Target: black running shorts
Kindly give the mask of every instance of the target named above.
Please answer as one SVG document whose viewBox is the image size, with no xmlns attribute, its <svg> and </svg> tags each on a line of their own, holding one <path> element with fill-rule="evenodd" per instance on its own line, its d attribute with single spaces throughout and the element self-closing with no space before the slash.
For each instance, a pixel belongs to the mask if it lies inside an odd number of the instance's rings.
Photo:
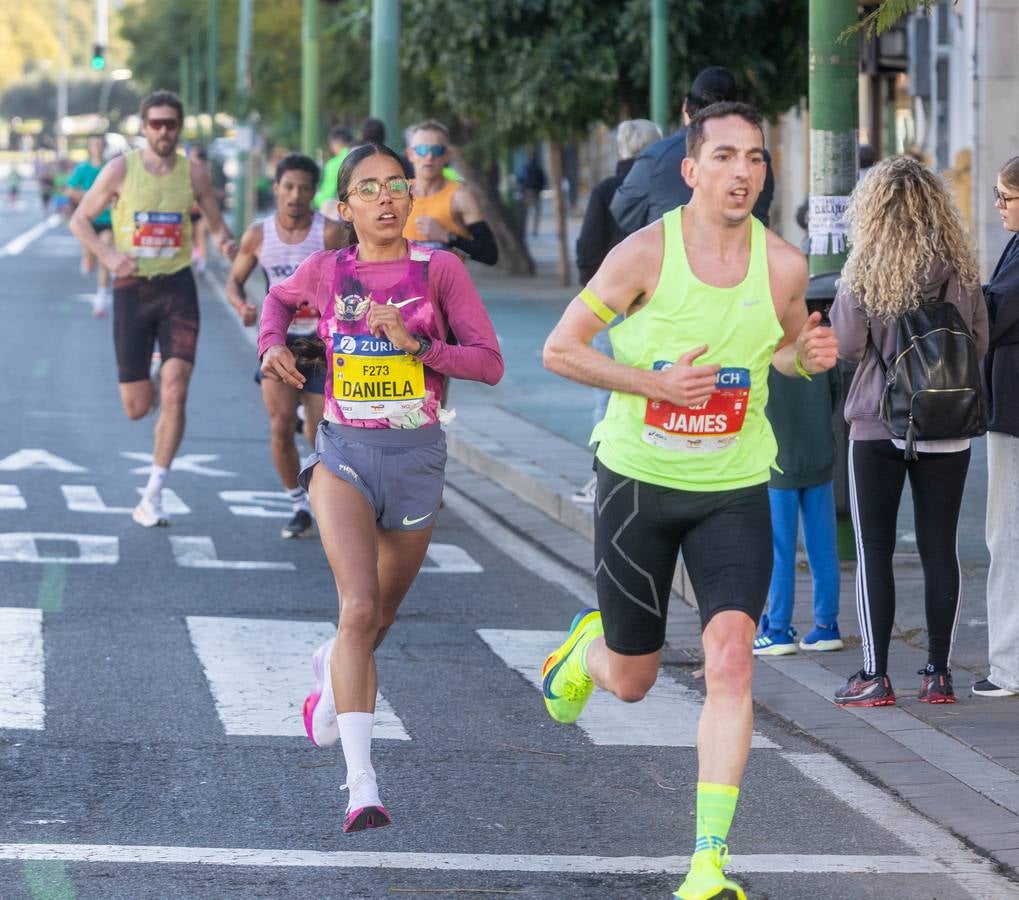
<svg viewBox="0 0 1019 900">
<path fill-rule="evenodd" d="M 720 492 L 691 492 L 658 486 L 618 475 L 598 461 L 595 512 L 595 570 L 598 598 L 608 647 L 619 654 L 640 655 L 659 651 L 665 643 L 667 610 L 678 554 L 682 554 L 697 601 L 703 629 L 715 614 L 725 610 L 743 611 L 757 623 L 767 600 L 773 560 L 772 532 L 767 484 Z"/>
<path fill-rule="evenodd" d="M 196 288 L 191 269 L 187 267 L 170 275 L 147 278 L 133 277 L 116 279 L 113 292 L 114 308 L 113 329 L 119 381 L 124 383 L 149 379 L 152 353 L 157 339 L 162 360 L 177 358 L 193 364 L 195 360 L 199 323 L 199 308 Z"/>
</svg>

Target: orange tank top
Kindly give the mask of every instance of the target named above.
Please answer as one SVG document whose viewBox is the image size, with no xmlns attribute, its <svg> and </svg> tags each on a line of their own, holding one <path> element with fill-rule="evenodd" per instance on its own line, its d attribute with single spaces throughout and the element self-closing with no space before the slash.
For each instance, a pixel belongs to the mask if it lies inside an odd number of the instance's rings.
<svg viewBox="0 0 1019 900">
<path fill-rule="evenodd" d="M 434 194 L 425 197 L 415 196 L 410 214 L 403 233 L 404 238 L 431 246 L 431 242 L 425 241 L 425 235 L 418 229 L 415 221 L 418 216 L 427 215 L 433 218 L 446 230 L 467 239 L 471 235 L 461 226 L 454 221 L 452 213 L 452 199 L 455 192 L 462 187 L 459 183 L 447 180 L 441 190 Z"/>
</svg>

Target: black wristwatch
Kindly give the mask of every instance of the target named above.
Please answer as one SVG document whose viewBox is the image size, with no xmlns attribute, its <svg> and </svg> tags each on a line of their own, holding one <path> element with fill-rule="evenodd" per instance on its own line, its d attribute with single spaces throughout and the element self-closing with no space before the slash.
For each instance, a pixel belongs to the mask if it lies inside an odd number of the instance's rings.
<svg viewBox="0 0 1019 900">
<path fill-rule="evenodd" d="M 418 352 L 409 354 L 416 358 L 420 358 L 427 354 L 432 345 L 432 341 L 426 337 L 419 335 L 413 335 L 419 342 L 420 346 Z"/>
</svg>

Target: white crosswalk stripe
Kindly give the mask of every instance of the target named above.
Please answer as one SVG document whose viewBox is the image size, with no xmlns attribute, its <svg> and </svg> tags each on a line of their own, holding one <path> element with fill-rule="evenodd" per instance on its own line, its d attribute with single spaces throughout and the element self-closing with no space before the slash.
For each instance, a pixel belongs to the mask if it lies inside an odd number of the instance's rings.
<svg viewBox="0 0 1019 900">
<path fill-rule="evenodd" d="M 43 730 L 45 718 L 44 695 L 44 659 L 42 629 L 42 612 L 34 608 L 0 608 L 0 728 Z"/>
<path fill-rule="evenodd" d="M 314 684 L 310 661 L 311 655 L 317 646 L 336 633 L 333 623 L 225 617 L 187 616 L 187 624 L 192 643 L 204 669 L 221 722 L 227 735 L 266 736 L 305 736 L 301 707 L 305 697 Z M 375 739 L 409 740 L 410 736 L 388 702 L 379 694 L 376 703 Z"/>
<path fill-rule="evenodd" d="M 697 726 L 702 704 L 701 695 L 663 673 L 647 696 L 639 704 L 625 704 L 603 691 L 595 691 L 577 724 L 596 745 L 610 745 L 695 747 Z M 566 632 L 507 629 L 478 629 L 479 636 L 507 665 L 522 675 L 526 681 L 541 691 L 541 666 L 547 654 L 565 640 Z M 776 748 L 775 744 L 759 734 L 754 734 L 752 746 L 756 748 Z"/>
</svg>

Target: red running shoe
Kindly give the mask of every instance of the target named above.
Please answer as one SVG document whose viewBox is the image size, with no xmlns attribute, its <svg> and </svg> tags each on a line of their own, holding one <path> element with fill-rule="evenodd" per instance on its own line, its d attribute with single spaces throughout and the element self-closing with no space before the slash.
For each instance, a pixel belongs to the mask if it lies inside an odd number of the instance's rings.
<svg viewBox="0 0 1019 900">
<path fill-rule="evenodd" d="M 955 703 L 956 699 L 953 686 L 951 672 L 929 672 L 924 668 L 917 673 L 922 676 L 920 689 L 917 698 L 919 702 L 936 704 Z"/>
<path fill-rule="evenodd" d="M 845 686 L 837 691 L 833 698 L 836 705 L 847 707 L 867 707 L 890 706 L 895 705 L 896 699 L 890 680 L 887 675 L 870 675 L 861 670 L 849 678 Z"/>
</svg>

